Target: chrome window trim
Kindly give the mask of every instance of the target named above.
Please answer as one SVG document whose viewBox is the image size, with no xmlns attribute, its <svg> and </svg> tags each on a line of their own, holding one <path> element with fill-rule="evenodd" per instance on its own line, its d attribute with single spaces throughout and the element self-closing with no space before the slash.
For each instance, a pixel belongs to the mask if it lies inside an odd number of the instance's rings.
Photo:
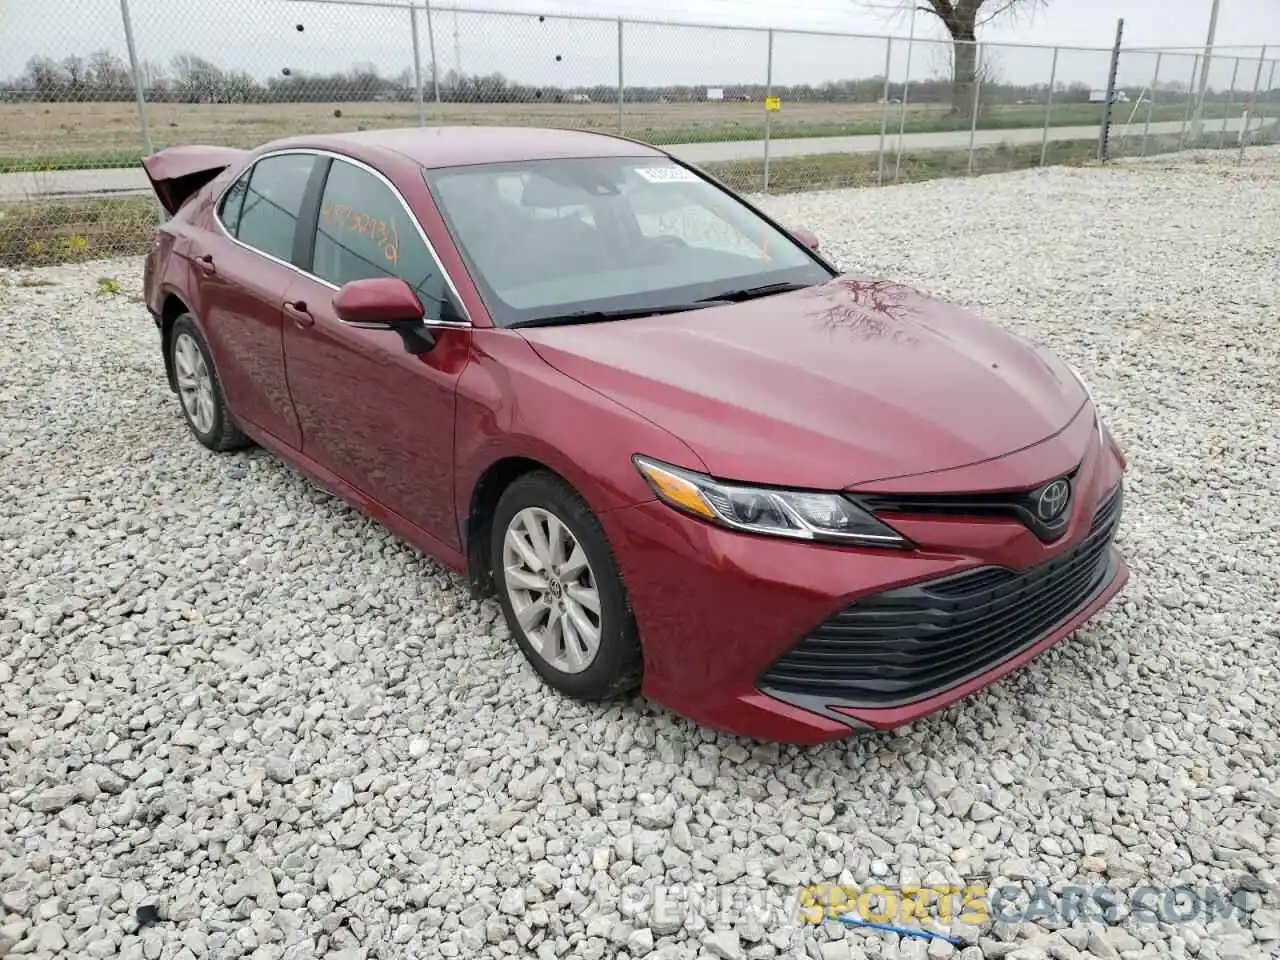
<svg viewBox="0 0 1280 960">
<path fill-rule="evenodd" d="M 321 157 L 348 163 L 371 174 L 385 185 L 396 198 L 412 224 L 466 319 L 462 321 L 433 320 L 423 316 L 424 325 L 438 328 L 469 329 L 474 326 L 470 313 L 451 277 L 418 219 L 401 193 L 387 177 L 366 163 L 334 151 L 318 148 L 294 147 L 270 151 L 259 156 L 218 192 L 213 201 L 213 218 L 223 236 L 238 246 L 335 291 L 340 287 L 310 272 L 241 241 L 231 234 L 221 219 L 220 211 L 225 194 L 242 178 L 251 174 L 259 162 L 273 157 L 300 154 Z"/>
</svg>

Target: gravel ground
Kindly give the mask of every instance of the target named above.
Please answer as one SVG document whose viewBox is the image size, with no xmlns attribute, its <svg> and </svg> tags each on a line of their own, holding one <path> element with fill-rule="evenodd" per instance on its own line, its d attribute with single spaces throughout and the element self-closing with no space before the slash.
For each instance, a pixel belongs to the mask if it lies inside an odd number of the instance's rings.
<svg viewBox="0 0 1280 960">
<path fill-rule="evenodd" d="M 1007 919 L 956 930 L 973 940 L 957 957 L 1269 958 L 1280 948 L 1280 686 L 1277 585 L 1280 581 L 1280 150 L 1253 150 L 1242 169 L 1217 156 L 789 197 L 769 202 L 787 220 L 812 226 L 838 260 L 980 306 L 993 318 L 1050 344 L 1088 377 L 1130 459 L 1128 510 L 1120 538 L 1135 574 L 1125 595 L 1085 630 L 987 692 L 899 733 L 803 750 L 715 735 L 642 701 L 598 709 L 552 697 L 514 649 L 493 601 L 474 604 L 457 580 L 260 451 L 215 457 L 192 441 L 163 382 L 155 332 L 140 303 L 139 261 L 0 274 L 0 952 L 42 957 L 378 957 L 947 958 L 951 945 L 802 922 L 795 907 L 803 884 L 986 882 L 1110 889 L 1122 907 L 1108 919 Z M 1142 884 L 1233 894 L 1242 913 L 1209 922 L 1190 905 L 1187 924 L 1142 922 L 1123 907 Z M 117 278 L 120 293 L 100 292 L 99 277 Z"/>
</svg>

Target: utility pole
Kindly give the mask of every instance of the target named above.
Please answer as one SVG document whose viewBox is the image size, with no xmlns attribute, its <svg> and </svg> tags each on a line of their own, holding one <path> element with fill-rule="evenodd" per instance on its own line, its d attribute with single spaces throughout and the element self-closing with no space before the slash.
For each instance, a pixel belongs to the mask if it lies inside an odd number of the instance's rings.
<svg viewBox="0 0 1280 960">
<path fill-rule="evenodd" d="M 904 81 L 900 109 L 898 138 L 895 161 L 894 183 L 899 180 L 901 173 L 901 165 L 906 113 L 910 80 L 911 61 L 914 44 L 917 4 L 912 2 Z"/>
<path fill-rule="evenodd" d="M 1116 80 L 1122 42 L 1124 19 L 1118 19 L 1109 72 L 1099 140 L 1098 157 L 1099 162 L 1106 163 L 1110 157 L 1108 151 L 1109 145 L 1110 129 L 1116 92 Z"/>
<path fill-rule="evenodd" d="M 1190 143 L 1194 146 L 1201 137 L 1203 125 L 1202 113 L 1206 95 L 1219 9 L 1219 0 L 1212 0 L 1206 45 L 1203 59 L 1190 130 Z"/>
</svg>

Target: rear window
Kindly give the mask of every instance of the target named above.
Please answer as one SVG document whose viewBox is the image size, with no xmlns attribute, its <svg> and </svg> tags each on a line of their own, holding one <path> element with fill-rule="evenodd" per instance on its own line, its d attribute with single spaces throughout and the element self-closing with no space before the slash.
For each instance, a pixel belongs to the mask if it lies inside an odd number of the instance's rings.
<svg viewBox="0 0 1280 960">
<path fill-rule="evenodd" d="M 243 243 L 284 262 L 291 262 L 297 225 L 308 180 L 315 162 L 314 155 L 301 153 L 270 156 L 258 161 L 252 168 L 233 235 Z"/>
</svg>

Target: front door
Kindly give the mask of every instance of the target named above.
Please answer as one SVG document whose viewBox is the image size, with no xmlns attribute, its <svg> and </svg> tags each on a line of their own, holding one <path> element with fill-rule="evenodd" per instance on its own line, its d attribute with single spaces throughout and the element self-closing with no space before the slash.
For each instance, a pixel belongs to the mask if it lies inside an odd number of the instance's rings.
<svg viewBox="0 0 1280 960">
<path fill-rule="evenodd" d="M 471 330 L 435 328 L 436 346 L 417 357 L 407 352 L 398 333 L 349 327 L 337 318 L 331 303 L 338 287 L 352 280 L 385 276 L 401 277 L 416 290 L 430 317 L 439 317 L 446 286 L 442 270 L 392 186 L 365 168 L 334 158 L 323 189 L 312 266 L 315 279 L 300 276 L 285 295 L 284 349 L 289 388 L 300 423 L 304 454 L 452 548 L 461 548 L 453 504 L 455 387 L 469 356 Z"/>
</svg>

